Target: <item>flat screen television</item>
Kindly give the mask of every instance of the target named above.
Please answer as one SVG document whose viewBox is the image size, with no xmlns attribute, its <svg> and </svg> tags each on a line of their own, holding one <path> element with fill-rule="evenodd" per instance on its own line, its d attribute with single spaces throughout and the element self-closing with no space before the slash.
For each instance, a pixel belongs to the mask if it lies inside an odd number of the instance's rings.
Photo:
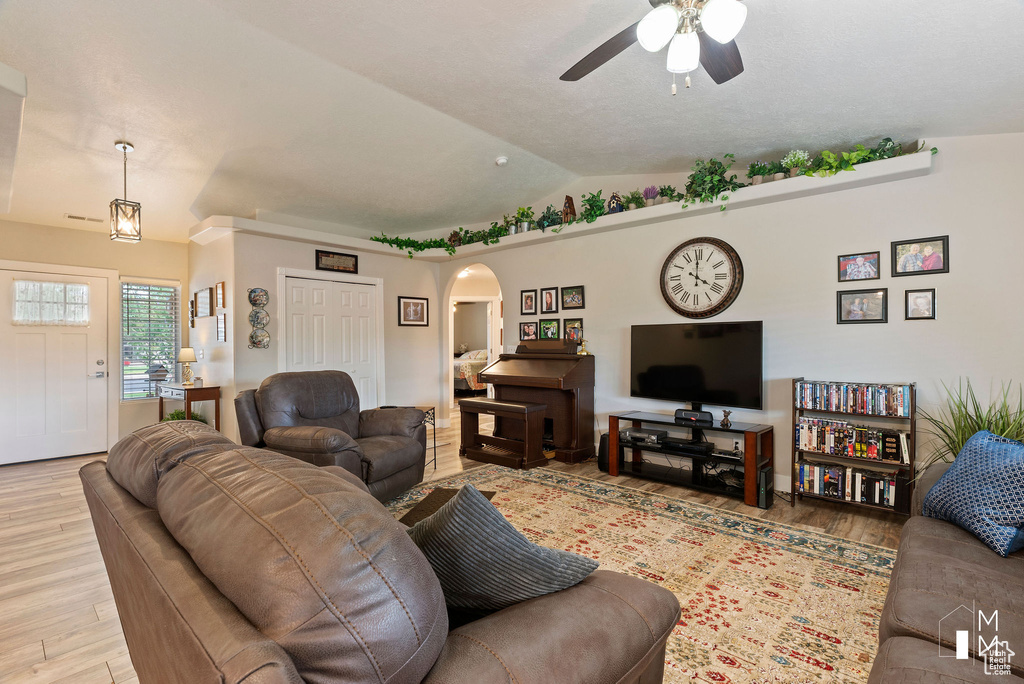
<svg viewBox="0 0 1024 684">
<path fill-rule="evenodd" d="M 679 402 L 761 410 L 763 406 L 763 334 L 761 321 L 743 322 L 662 324 L 658 325 L 635 325 L 631 327 L 631 396 Z"/>
</svg>

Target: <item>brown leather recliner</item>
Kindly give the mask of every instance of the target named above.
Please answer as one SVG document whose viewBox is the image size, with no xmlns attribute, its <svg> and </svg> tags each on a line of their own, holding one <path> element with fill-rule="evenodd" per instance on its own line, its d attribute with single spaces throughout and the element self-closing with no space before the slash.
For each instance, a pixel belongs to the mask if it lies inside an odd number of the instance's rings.
<svg viewBox="0 0 1024 684">
<path fill-rule="evenodd" d="M 385 501 L 398 495 L 422 481 L 426 454 L 426 431 L 423 412 L 413 408 L 371 409 L 360 411 L 358 394 L 350 376 L 342 371 L 322 371 L 278 373 L 265 379 L 258 389 L 239 392 L 234 401 L 241 442 L 245 446 L 262 447 L 320 466 L 339 466 L 358 476 L 378 500 Z"/>
<path fill-rule="evenodd" d="M 107 461 L 84 465 L 80 474 L 133 664 L 142 684 L 233 684 L 372 683 L 377 684 L 486 684 L 493 682 L 528 684 L 652 684 L 662 681 L 666 642 L 681 612 L 672 592 L 644 580 L 600 569 L 573 587 L 514 605 L 450 631 L 442 592 L 432 568 L 401 525 L 349 471 L 331 466 L 321 468 L 266 450 L 236 446 L 200 422 L 176 422 L 145 427 L 113 446 Z"/>
</svg>

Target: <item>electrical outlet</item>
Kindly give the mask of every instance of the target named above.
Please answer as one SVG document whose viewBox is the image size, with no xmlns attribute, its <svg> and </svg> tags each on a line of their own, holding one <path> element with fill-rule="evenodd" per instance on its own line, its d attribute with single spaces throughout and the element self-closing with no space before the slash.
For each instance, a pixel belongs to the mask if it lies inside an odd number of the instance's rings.
<svg viewBox="0 0 1024 684">
<path fill-rule="evenodd" d="M 197 357 L 200 360 L 204 359 L 204 349 L 198 349 L 197 351 L 196 349 Z"/>
</svg>

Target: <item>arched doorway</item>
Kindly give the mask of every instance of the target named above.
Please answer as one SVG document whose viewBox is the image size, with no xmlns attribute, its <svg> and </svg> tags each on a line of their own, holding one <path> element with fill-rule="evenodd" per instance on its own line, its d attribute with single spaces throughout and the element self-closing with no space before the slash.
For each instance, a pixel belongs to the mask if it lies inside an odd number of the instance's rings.
<svg viewBox="0 0 1024 684">
<path fill-rule="evenodd" d="M 449 322 L 445 356 L 452 365 L 448 392 L 449 406 L 454 406 L 457 397 L 488 392 L 487 386 L 477 378 L 477 373 L 501 354 L 502 338 L 502 298 L 500 286 L 494 273 L 485 265 L 477 263 L 465 267 L 456 275 L 447 304 Z"/>
</svg>

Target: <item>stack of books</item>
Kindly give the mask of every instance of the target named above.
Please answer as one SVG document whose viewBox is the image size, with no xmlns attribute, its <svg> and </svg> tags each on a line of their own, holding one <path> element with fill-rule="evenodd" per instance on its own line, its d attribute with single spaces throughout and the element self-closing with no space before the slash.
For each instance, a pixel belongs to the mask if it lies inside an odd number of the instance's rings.
<svg viewBox="0 0 1024 684">
<path fill-rule="evenodd" d="M 854 468 L 834 464 L 805 461 L 800 463 L 798 488 L 799 492 L 824 497 L 888 507 L 901 512 L 909 512 L 909 502 L 907 480 L 903 474 L 894 471 L 890 472 Z"/>
<path fill-rule="evenodd" d="M 846 457 L 909 464 L 909 455 L 907 433 L 897 430 L 855 425 L 843 420 L 823 419 L 800 417 L 796 427 L 795 442 L 799 450 Z"/>
<path fill-rule="evenodd" d="M 888 385 L 801 381 L 796 383 L 795 396 L 795 406 L 802 409 L 899 417 L 910 417 L 910 409 L 911 385 Z"/>
</svg>

